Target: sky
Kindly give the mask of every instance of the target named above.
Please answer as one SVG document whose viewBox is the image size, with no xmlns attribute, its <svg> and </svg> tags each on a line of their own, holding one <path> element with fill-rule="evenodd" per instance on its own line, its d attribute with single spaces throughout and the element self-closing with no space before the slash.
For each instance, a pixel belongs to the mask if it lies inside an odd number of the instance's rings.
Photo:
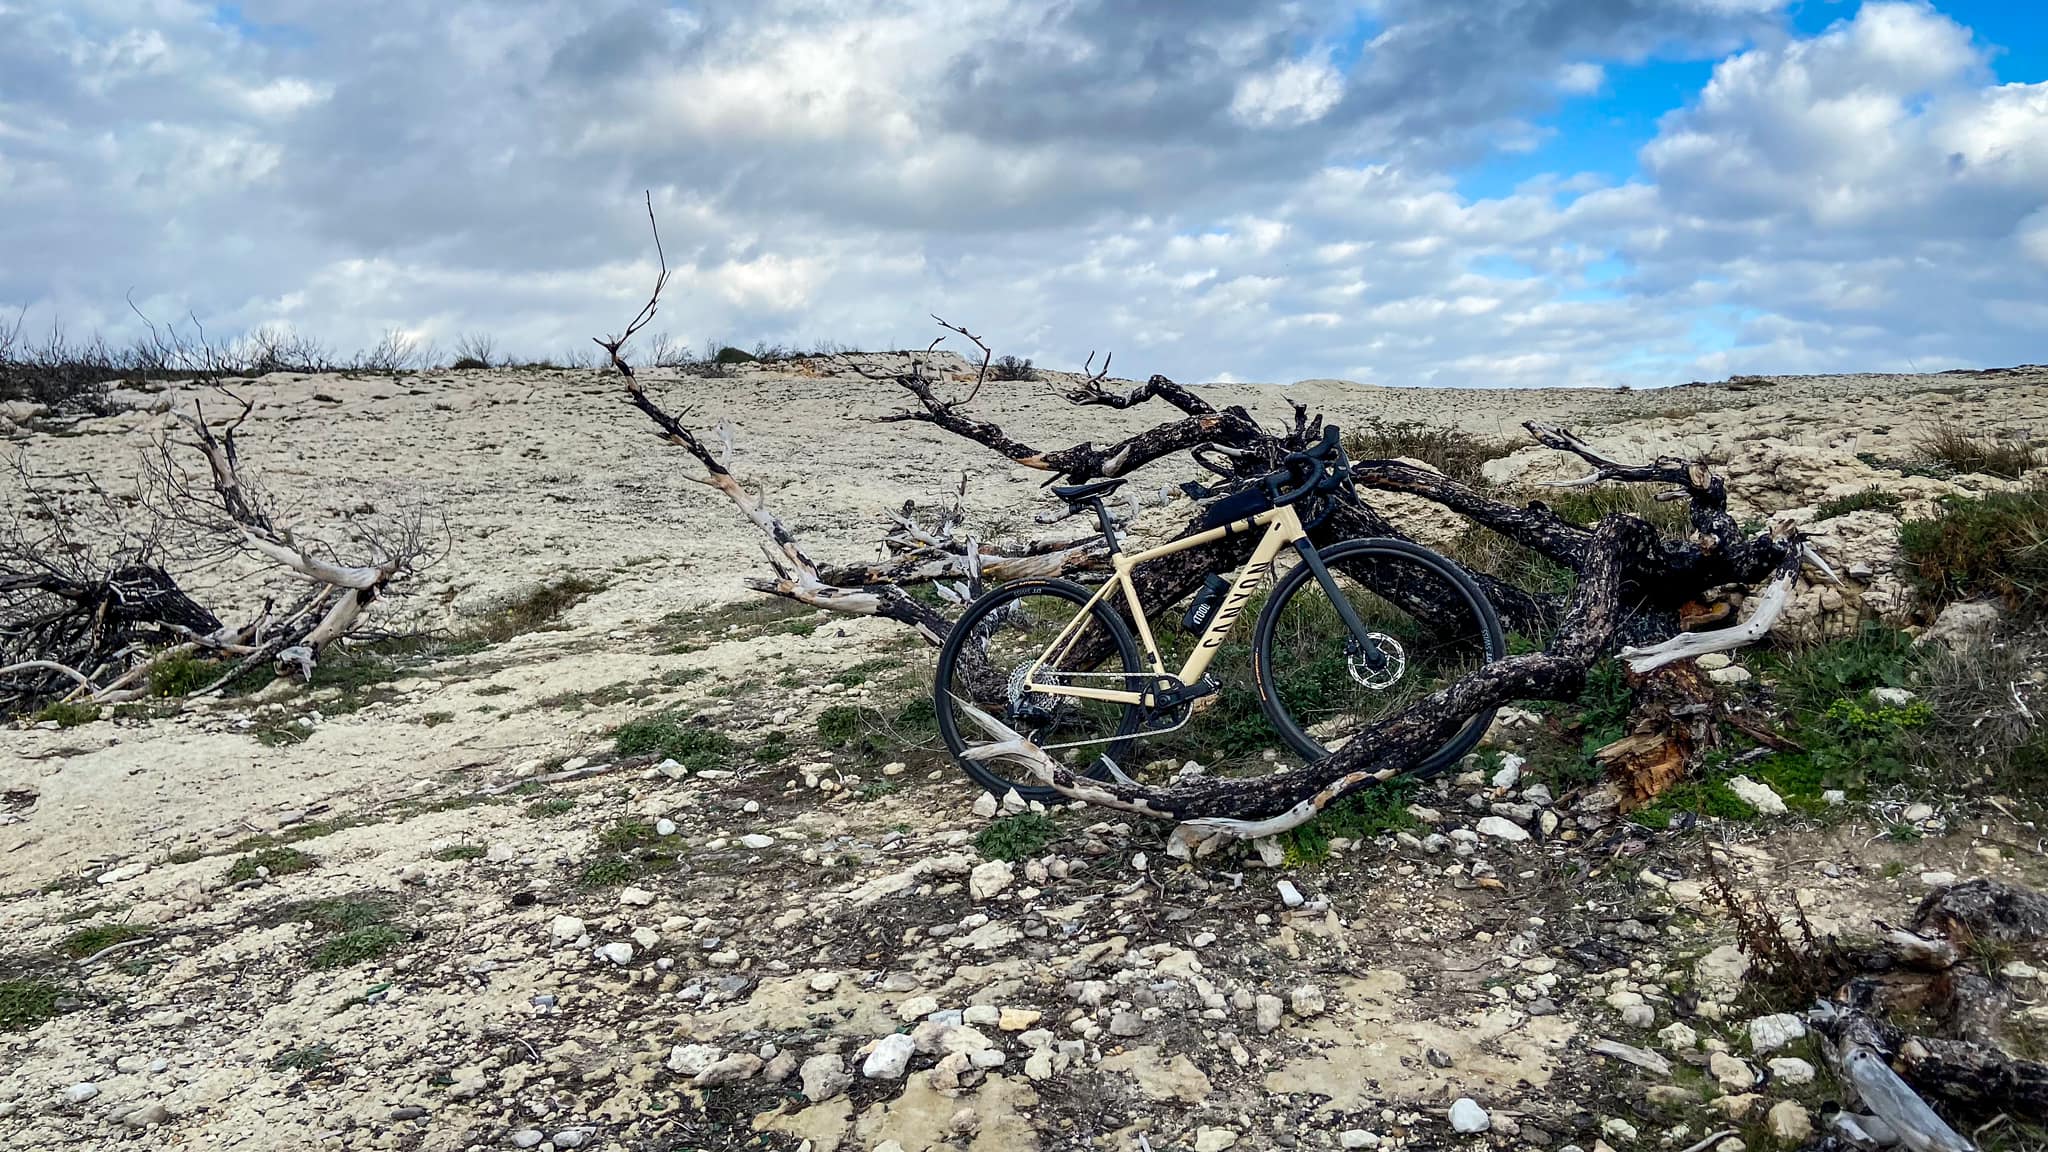
<svg viewBox="0 0 2048 1152">
<path fill-rule="evenodd" d="M 1061 368 L 1110 349 L 1119 375 L 1200 381 L 1341 378 L 1391 385 L 1652 386 L 1750 373 L 1921 370 L 2048 361 L 2048 5 L 2002 0 L 1301 0 L 351 0 L 0 0 L 0 306 L 124 342 L 140 329 L 127 301 L 159 321 L 195 315 L 215 337 L 278 324 L 350 350 L 393 330 L 447 349 L 472 332 L 519 356 L 561 356 L 631 318 L 656 271 L 642 196 L 651 192 L 674 279 L 650 332 L 686 342 L 924 346 L 936 312 L 1009 353 Z"/>
</svg>

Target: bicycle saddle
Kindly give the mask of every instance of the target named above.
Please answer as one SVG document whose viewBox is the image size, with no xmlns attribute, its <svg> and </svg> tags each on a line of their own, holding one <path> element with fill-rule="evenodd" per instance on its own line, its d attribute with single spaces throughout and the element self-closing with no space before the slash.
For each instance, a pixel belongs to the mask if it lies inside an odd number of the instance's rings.
<svg viewBox="0 0 2048 1152">
<path fill-rule="evenodd" d="M 1053 494 L 1071 503 L 1084 501 L 1106 495 L 1126 483 L 1125 478 L 1106 478 L 1075 485 L 1053 486 L 1051 490 Z"/>
</svg>

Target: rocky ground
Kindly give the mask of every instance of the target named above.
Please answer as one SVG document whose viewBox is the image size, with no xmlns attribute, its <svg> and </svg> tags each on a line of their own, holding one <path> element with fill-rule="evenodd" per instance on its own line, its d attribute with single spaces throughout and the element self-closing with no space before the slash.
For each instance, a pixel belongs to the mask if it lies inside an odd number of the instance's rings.
<svg viewBox="0 0 2048 1152">
<path fill-rule="evenodd" d="M 1524 762 L 1512 723 L 1461 775 L 1425 785 L 1323 845 L 1296 840 L 1189 867 L 1165 859 L 1162 829 L 1086 810 L 1034 811 L 977 797 L 941 758 L 916 708 L 930 656 L 884 623 L 729 602 L 755 548 L 727 504 L 682 482 L 683 464 L 589 377 L 461 373 L 447 380 L 275 380 L 260 385 L 248 454 L 276 486 L 305 492 L 308 516 L 418 496 L 447 510 L 453 551 L 409 607 L 457 628 L 513 595 L 574 575 L 597 587 L 538 629 L 338 669 L 309 689 L 283 685 L 202 707 L 0 732 L 0 1127 L 10 1147 L 815 1149 L 1658 1148 L 1800 1147 L 1843 1094 L 1784 993 L 1751 977 L 1719 882 L 1825 934 L 1869 937 L 1938 887 L 1977 875 L 2048 886 L 2040 833 L 2015 798 L 1886 792 L 1827 809 L 1646 827 L 1617 813 L 1612 789 Z M 1372 412 L 1493 432 L 1533 415 L 1574 423 L 1615 455 L 1681 446 L 1723 458 L 1741 515 L 1815 518 L 1819 501 L 1882 482 L 1904 503 L 1822 523 L 1848 589 L 1808 589 L 1793 631 L 1839 634 L 1863 614 L 1907 613 L 1886 546 L 1900 515 L 1997 480 L 1900 476 L 1913 425 L 1937 411 L 1973 430 L 2022 429 L 2048 415 L 2048 372 L 1994 376 L 1788 380 L 1657 393 L 1410 394 L 1313 382 L 1298 392 L 1352 422 Z M 1033 480 L 926 429 L 856 422 L 894 402 L 867 383 L 761 376 L 703 383 L 739 423 L 744 465 L 821 553 L 867 554 L 879 514 L 965 468 L 976 510 L 1016 520 L 1038 505 Z M 39 431 L 19 442 L 40 461 L 119 472 L 152 427 L 141 412 Z M 1137 417 L 998 394 L 991 411 L 1052 443 L 1136 425 Z M 1566 470 L 1533 449 L 1488 465 L 1504 481 Z M 2041 957 L 1998 956 L 2004 977 L 2039 1003 Z M 2007 1124 L 1985 1146 L 2026 1147 Z M 193 579 L 226 597 L 230 572 Z"/>
</svg>

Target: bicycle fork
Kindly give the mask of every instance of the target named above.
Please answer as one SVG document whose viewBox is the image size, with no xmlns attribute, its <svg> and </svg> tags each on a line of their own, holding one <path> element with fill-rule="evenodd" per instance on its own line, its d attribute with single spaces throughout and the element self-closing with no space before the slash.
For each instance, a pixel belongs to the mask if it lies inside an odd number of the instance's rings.
<svg viewBox="0 0 2048 1152">
<path fill-rule="evenodd" d="M 1373 673 L 1383 672 L 1388 659 L 1372 639 L 1369 631 L 1324 564 L 1314 543 L 1305 536 L 1294 541 L 1294 546 L 1304 563 L 1331 601 L 1351 638 L 1351 643 L 1347 647 L 1347 655 L 1358 656 Z"/>
</svg>

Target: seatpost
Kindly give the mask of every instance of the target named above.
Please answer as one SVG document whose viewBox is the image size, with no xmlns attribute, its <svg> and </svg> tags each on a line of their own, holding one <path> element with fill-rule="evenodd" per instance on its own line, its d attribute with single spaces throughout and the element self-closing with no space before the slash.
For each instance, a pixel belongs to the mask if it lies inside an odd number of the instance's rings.
<svg viewBox="0 0 2048 1152">
<path fill-rule="evenodd" d="M 1093 498 L 1089 502 L 1095 514 L 1109 550 L 1113 554 L 1120 551 L 1112 519 L 1102 498 L 1098 496 Z"/>
</svg>

